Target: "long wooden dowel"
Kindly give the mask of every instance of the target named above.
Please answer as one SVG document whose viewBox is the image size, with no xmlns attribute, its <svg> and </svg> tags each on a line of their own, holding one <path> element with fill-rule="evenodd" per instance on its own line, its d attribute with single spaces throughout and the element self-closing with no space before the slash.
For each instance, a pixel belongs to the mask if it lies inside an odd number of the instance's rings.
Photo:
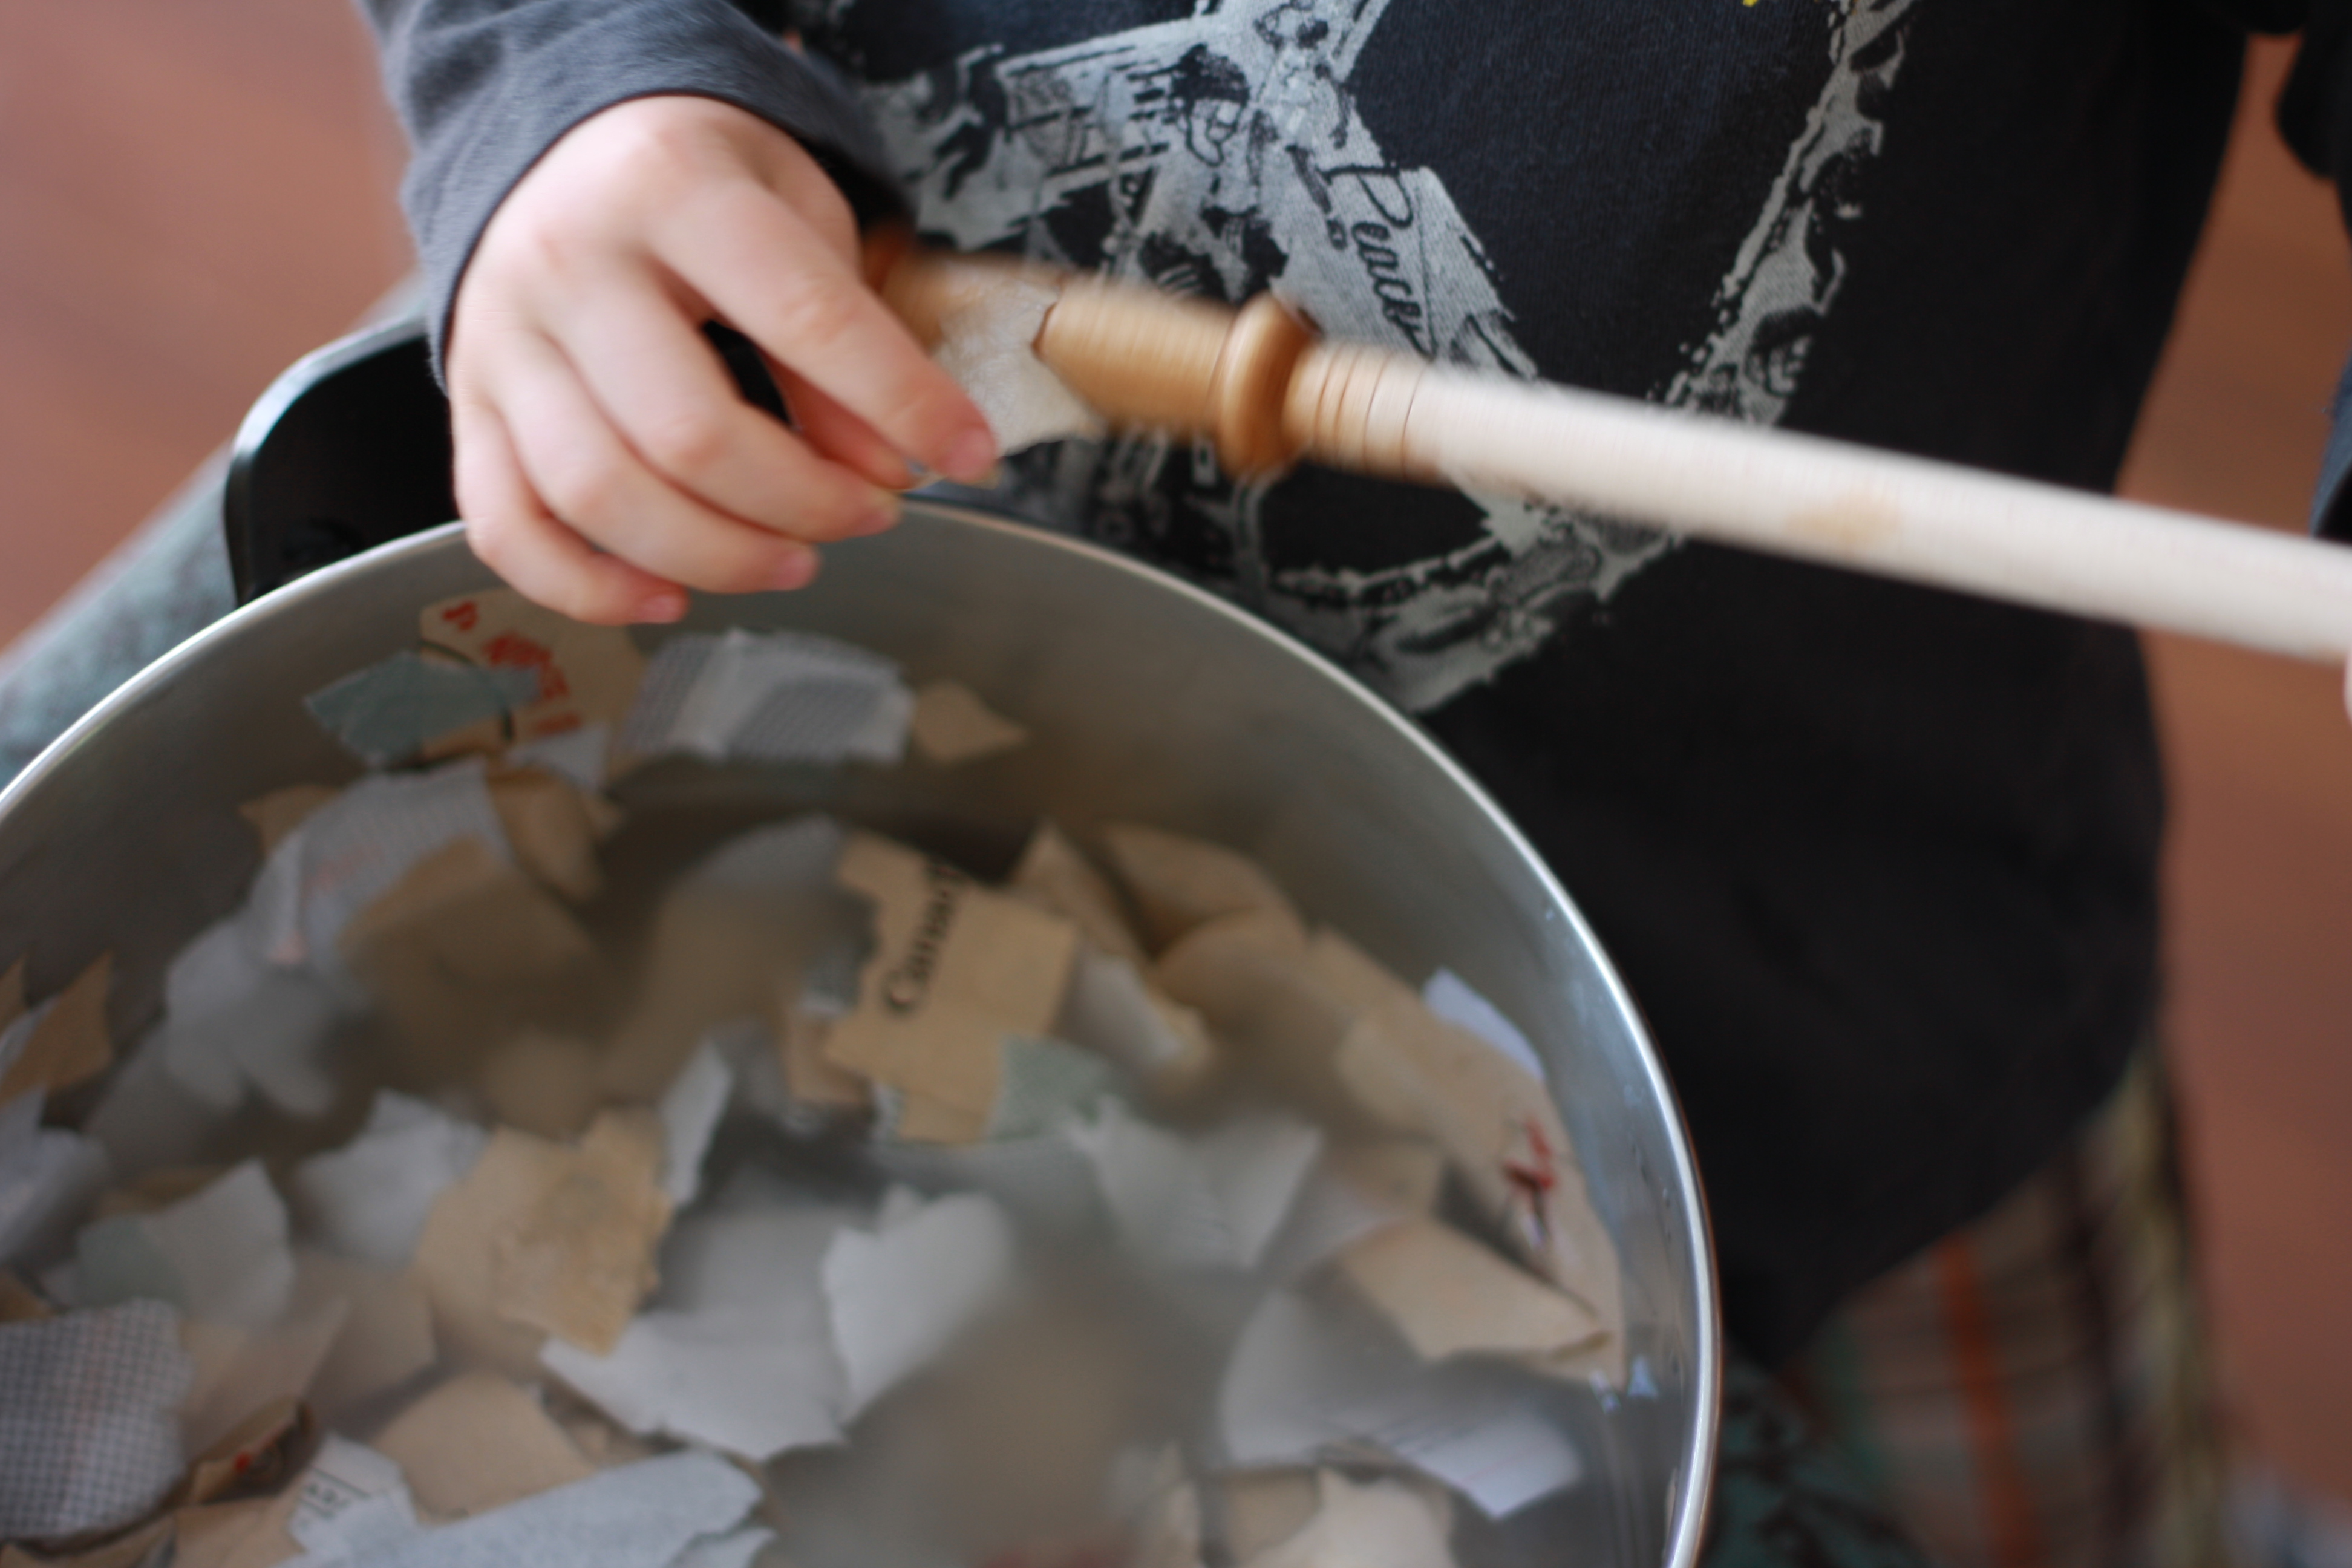
<svg viewBox="0 0 2352 1568">
<path fill-rule="evenodd" d="M 1276 470 L 1301 458 L 1356 472 L 1508 493 L 1734 544 L 2075 615 L 2179 632 L 2314 660 L 2341 662 L 2352 654 L 2352 549 L 1975 470 L 1551 384 L 1474 374 L 1361 345 L 1320 342 L 1268 300 L 1234 311 L 1130 286 L 1066 278 L 1034 343 L 1039 357 L 1109 421 L 1213 438 L 1228 468 L 1242 475 Z M 887 261 L 885 295 L 926 342 L 936 340 L 945 300 L 970 300 L 1001 272 L 997 265 L 908 251 Z"/>
</svg>

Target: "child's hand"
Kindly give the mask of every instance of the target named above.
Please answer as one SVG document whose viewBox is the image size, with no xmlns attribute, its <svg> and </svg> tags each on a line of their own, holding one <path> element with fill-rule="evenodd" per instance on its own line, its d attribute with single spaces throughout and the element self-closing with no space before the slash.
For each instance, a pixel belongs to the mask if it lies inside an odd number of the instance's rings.
<svg viewBox="0 0 2352 1568">
<path fill-rule="evenodd" d="M 817 570 L 813 544 L 878 531 L 892 523 L 912 460 L 961 480 L 982 480 L 996 458 L 986 420 L 861 281 L 853 215 L 832 180 L 796 142 L 759 118 L 711 100 L 657 96 L 614 106 L 570 131 L 518 184 L 488 223 L 457 293 L 446 355 L 456 443 L 456 494 L 477 555 L 529 597 L 584 621 L 674 620 L 685 611 L 683 586 L 724 593 L 799 587 Z M 793 431 L 741 400 L 699 325 L 718 318 L 762 348 L 798 423 Z"/>
</svg>

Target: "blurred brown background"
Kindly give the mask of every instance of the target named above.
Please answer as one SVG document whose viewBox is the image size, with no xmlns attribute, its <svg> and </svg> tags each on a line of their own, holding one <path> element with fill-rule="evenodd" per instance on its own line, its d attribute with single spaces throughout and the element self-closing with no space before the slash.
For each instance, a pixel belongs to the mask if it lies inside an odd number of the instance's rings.
<svg viewBox="0 0 2352 1568">
<path fill-rule="evenodd" d="M 401 145 L 378 99 L 364 31 L 346 5 L 308 0 L 14 0 L 0 8 L 0 644 L 20 632 L 228 437 L 248 403 L 289 361 L 341 331 L 403 272 L 406 248 L 392 197 Z M 2335 673 L 2170 638 L 2152 647 L 2173 777 L 2171 1011 L 2225 1373 L 2236 1419 L 2259 1452 L 2305 1485 L 2352 1500 L 2352 739 Z M 2292 164 L 2268 124 L 2287 48 L 2260 45 L 2218 211 L 2126 478 L 2131 494 L 2284 528 L 2300 527 L 2325 434 L 2326 400 L 2352 337 L 2352 272 L 2331 192 Z"/>
</svg>

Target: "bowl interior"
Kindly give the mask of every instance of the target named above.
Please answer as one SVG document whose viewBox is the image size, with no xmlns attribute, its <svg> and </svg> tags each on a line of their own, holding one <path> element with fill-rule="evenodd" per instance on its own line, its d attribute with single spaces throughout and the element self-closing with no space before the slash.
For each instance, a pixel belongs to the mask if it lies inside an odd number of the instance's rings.
<svg viewBox="0 0 2352 1568">
<path fill-rule="evenodd" d="M 1053 535 L 918 501 L 894 533 L 831 549 L 821 582 L 803 593 L 699 601 L 685 629 L 795 627 L 835 636 L 898 658 L 912 683 L 951 675 L 1032 732 L 1026 747 L 950 773 L 723 769 L 665 763 L 623 783 L 625 805 L 736 822 L 814 805 L 903 835 L 992 872 L 1042 813 L 1082 835 L 1105 819 L 1140 820 L 1223 841 L 1259 858 L 1303 906 L 1415 983 L 1447 966 L 1490 999 L 1536 1043 L 1624 1267 L 1633 1374 L 1622 1398 L 1587 1401 L 1574 1418 L 1597 1479 L 1545 1509 L 1543 1561 L 1684 1565 L 1696 1562 L 1714 1440 L 1719 1350 L 1702 1209 L 1678 1114 L 1634 1008 L 1570 900 L 1506 817 L 1420 731 L 1324 661 L 1234 609 L 1127 559 Z M 45 995 L 104 951 L 117 957 L 111 1021 L 118 1042 L 135 1039 L 159 1012 L 163 970 L 181 944 L 241 901 L 258 858 L 237 804 L 288 784 L 347 781 L 357 766 L 305 713 L 301 700 L 322 684 L 415 643 L 422 605 L 493 584 L 453 527 L 387 546 L 263 597 L 155 665 L 68 733 L 0 798 L 0 959 L 28 952 L 31 994 Z"/>
</svg>

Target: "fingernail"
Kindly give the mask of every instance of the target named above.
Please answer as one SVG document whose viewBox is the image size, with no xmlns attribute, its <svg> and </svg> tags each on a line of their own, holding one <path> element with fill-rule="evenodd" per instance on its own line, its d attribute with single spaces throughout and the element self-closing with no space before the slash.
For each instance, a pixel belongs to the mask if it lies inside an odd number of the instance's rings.
<svg viewBox="0 0 2352 1568">
<path fill-rule="evenodd" d="M 772 579 L 773 587 L 782 591 L 793 591 L 806 586 L 816 574 L 818 559 L 814 552 L 803 550 L 785 556 L 779 564 Z"/>
<path fill-rule="evenodd" d="M 688 602 L 684 594 L 670 591 L 653 594 L 641 600 L 635 610 L 634 617 L 638 623 L 670 624 L 683 618 L 688 607 Z"/>
<path fill-rule="evenodd" d="M 898 509 L 894 500 L 875 502 L 850 528 L 849 537 L 867 537 L 884 532 L 896 526 L 899 516 Z"/>
<path fill-rule="evenodd" d="M 995 465 L 997 456 L 994 439 L 985 431 L 971 430 L 956 437 L 950 444 L 945 456 L 942 471 L 950 477 L 964 483 L 977 485 L 988 482 Z"/>
</svg>

